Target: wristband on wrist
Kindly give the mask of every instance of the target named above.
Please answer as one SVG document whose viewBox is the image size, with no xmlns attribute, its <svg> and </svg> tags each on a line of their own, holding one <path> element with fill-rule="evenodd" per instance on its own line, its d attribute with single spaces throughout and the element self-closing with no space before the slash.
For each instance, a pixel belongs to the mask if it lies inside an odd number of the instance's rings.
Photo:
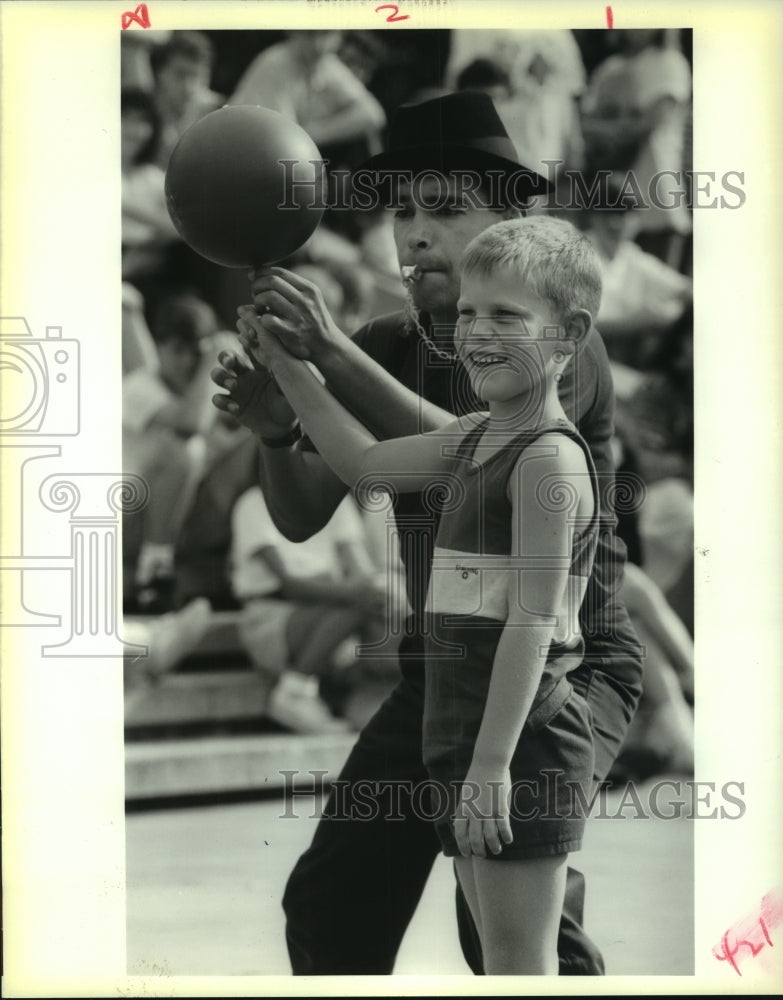
<svg viewBox="0 0 783 1000">
<path fill-rule="evenodd" d="M 280 448 L 289 447 L 295 444 L 302 436 L 301 422 L 297 422 L 291 430 L 281 437 L 273 438 L 260 437 L 261 442 L 265 447 L 272 448 Z"/>
</svg>

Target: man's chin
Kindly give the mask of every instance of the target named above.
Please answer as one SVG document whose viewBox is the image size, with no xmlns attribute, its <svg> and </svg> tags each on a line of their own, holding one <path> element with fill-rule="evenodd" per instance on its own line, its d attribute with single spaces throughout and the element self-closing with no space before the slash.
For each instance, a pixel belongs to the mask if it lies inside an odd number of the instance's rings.
<svg viewBox="0 0 783 1000">
<path fill-rule="evenodd" d="M 427 280 L 429 286 L 422 287 L 420 283 L 412 292 L 413 303 L 419 311 L 437 315 L 447 313 L 456 315 L 456 303 L 458 295 L 448 288 L 445 279 L 441 274 L 422 280 Z M 440 279 L 437 284 L 441 287 L 436 287 L 434 277 Z"/>
</svg>

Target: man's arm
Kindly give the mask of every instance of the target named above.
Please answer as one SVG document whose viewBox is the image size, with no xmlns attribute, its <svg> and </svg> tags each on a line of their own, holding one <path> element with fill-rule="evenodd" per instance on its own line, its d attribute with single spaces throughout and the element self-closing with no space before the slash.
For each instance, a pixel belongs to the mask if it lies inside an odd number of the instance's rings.
<svg viewBox="0 0 783 1000">
<path fill-rule="evenodd" d="M 348 490 L 317 453 L 303 450 L 301 441 L 278 447 L 274 443 L 285 439 L 298 425 L 298 418 L 267 369 L 254 360 L 234 351 L 222 351 L 218 357 L 218 365 L 212 369 L 211 380 L 228 394 L 214 394 L 211 401 L 218 409 L 231 414 L 256 435 L 259 452 L 259 482 L 275 527 L 290 541 L 300 542 L 306 540 L 326 525 Z"/>
</svg>

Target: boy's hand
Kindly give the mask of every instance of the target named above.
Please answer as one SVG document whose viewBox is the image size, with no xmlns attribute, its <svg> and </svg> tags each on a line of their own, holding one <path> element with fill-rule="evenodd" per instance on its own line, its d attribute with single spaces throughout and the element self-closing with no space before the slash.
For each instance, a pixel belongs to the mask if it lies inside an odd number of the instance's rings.
<svg viewBox="0 0 783 1000">
<path fill-rule="evenodd" d="M 250 276 L 254 304 L 258 313 L 269 319 L 268 330 L 275 335 L 290 353 L 297 357 L 317 363 L 322 353 L 344 336 L 334 322 L 325 305 L 321 291 L 315 284 L 300 276 L 280 267 L 269 266 L 252 270 Z"/>
<path fill-rule="evenodd" d="M 487 848 L 494 854 L 500 854 L 503 844 L 511 844 L 513 837 L 509 820 L 509 807 L 511 792 L 511 782 L 509 769 L 492 769 L 471 765 L 462 785 L 454 823 L 454 833 L 461 854 L 465 857 L 475 856 L 486 857 Z"/>
<path fill-rule="evenodd" d="M 227 392 L 212 396 L 212 402 L 219 410 L 231 414 L 256 435 L 264 437 L 282 436 L 293 427 L 296 421 L 296 415 L 279 389 L 268 369 L 254 360 L 251 364 L 238 353 L 224 350 L 218 356 L 218 365 L 211 370 L 212 381 Z"/>
<path fill-rule="evenodd" d="M 239 318 L 237 322 L 237 329 L 239 333 L 239 341 L 253 364 L 272 370 L 272 365 L 277 358 L 285 356 L 289 354 L 270 329 L 274 318 L 268 314 L 259 315 L 255 308 L 251 305 L 244 305 L 239 307 L 237 311 Z"/>
</svg>

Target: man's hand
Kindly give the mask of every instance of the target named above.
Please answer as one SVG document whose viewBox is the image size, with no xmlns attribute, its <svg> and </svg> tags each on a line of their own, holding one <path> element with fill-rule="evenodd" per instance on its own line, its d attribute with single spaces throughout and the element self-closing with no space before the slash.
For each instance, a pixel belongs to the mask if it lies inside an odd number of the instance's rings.
<svg viewBox="0 0 783 1000">
<path fill-rule="evenodd" d="M 264 437 L 281 437 L 292 428 L 296 421 L 296 415 L 279 389 L 268 369 L 253 359 L 251 364 L 241 354 L 224 350 L 218 356 L 219 365 L 211 370 L 212 381 L 227 392 L 212 396 L 212 403 L 220 410 L 233 415 L 256 435 Z"/>
<path fill-rule="evenodd" d="M 494 854 L 500 854 L 503 844 L 511 844 L 513 837 L 509 820 L 509 805 L 511 793 L 510 773 L 508 768 L 486 768 L 472 764 L 462 785 L 454 822 L 454 833 L 461 854 L 465 857 L 475 856 L 486 857 L 486 847 Z"/>
<path fill-rule="evenodd" d="M 321 355 L 344 336 L 334 322 L 325 305 L 320 289 L 310 281 L 282 268 L 272 266 L 253 270 L 250 274 L 253 302 L 258 313 L 264 317 L 266 329 L 277 337 L 289 352 L 297 357 L 312 361 L 317 365 Z"/>
</svg>

